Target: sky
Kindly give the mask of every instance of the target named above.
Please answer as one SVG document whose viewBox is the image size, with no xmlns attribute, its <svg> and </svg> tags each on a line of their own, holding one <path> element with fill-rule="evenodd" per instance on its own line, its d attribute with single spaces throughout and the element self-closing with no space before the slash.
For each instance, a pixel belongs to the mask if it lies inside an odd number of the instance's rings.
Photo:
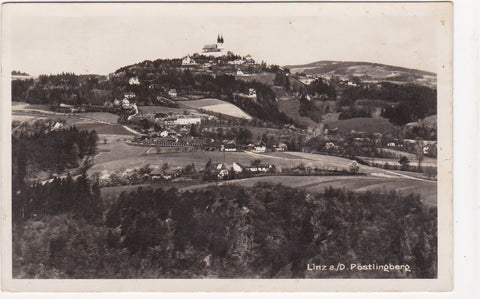
<svg viewBox="0 0 480 299">
<path fill-rule="evenodd" d="M 302 64 L 323 60 L 354 61 L 374 62 L 436 72 L 436 31 L 434 23 L 427 17 L 404 16 L 398 17 L 371 16 L 320 17 L 256 16 L 135 16 L 124 15 L 120 16 L 42 16 L 14 17 L 8 25 L 12 35 L 10 56 L 12 69 L 26 72 L 32 75 L 67 72 L 82 74 L 108 74 L 123 66 L 143 61 L 164 58 L 176 58 L 201 51 L 203 45 L 216 42 L 218 32 L 224 35 L 226 49 L 240 55 L 251 54 L 255 60 L 280 65 Z"/>
</svg>

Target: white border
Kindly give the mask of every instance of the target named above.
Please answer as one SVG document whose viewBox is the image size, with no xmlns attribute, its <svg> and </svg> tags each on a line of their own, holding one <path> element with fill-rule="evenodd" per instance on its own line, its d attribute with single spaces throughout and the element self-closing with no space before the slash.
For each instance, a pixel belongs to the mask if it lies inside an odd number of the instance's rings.
<svg viewBox="0 0 480 299">
<path fill-rule="evenodd" d="M 475 255 L 474 245 L 478 246 L 478 224 L 473 216 L 478 215 L 479 206 L 475 201 L 479 190 L 477 169 L 479 165 L 476 154 L 479 145 L 478 132 L 478 123 L 475 118 L 478 113 L 478 62 L 478 20 L 478 5 L 475 1 L 463 0 L 457 1 L 455 3 L 455 104 L 455 182 L 455 242 L 455 288 L 453 292 L 440 294 L 413 293 L 409 294 L 376 294 L 372 297 L 393 297 L 399 298 L 403 297 L 428 298 L 474 298 L 479 296 L 478 289 L 475 284 L 479 276 L 473 276 L 478 273 L 478 260 Z M 338 297 L 349 298 L 353 294 L 315 294 L 315 297 Z M 34 297 L 43 298 L 49 298 L 59 296 L 64 296 L 64 294 L 47 294 Z M 262 296 L 275 298 L 289 296 L 285 294 L 266 294 Z M 217 295 L 211 294 L 200 294 L 200 297 L 209 297 L 228 296 L 225 294 Z M 168 294 L 173 297 L 190 297 L 190 295 Z M 372 294 L 358 294 L 362 298 L 371 298 Z M 144 294 L 135 294 L 145 298 L 154 295 Z M 13 294 L 7 294 L 8 298 L 19 297 Z M 227 297 L 236 297 L 244 295 L 231 294 Z M 301 296 L 313 297 L 313 294 L 304 294 Z M 119 297 L 129 296 L 133 294 L 124 294 Z M 106 298 L 107 293 L 100 298 Z M 98 297 L 96 294 L 88 297 Z"/>
</svg>

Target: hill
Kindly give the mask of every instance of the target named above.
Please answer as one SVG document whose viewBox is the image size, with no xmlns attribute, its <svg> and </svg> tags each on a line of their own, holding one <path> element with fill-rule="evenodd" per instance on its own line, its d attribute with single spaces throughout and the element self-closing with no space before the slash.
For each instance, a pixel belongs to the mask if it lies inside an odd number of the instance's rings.
<svg viewBox="0 0 480 299">
<path fill-rule="evenodd" d="M 325 61 L 320 61 L 302 65 L 288 65 L 284 67 L 290 69 L 291 73 L 303 73 L 307 75 L 312 75 L 324 77 L 328 77 L 337 76 L 341 78 L 346 78 L 354 76 L 359 78 L 363 82 L 378 82 L 385 81 L 397 83 L 412 83 L 424 85 L 431 87 L 436 87 L 436 74 L 426 71 L 376 63 L 364 62 Z"/>
</svg>

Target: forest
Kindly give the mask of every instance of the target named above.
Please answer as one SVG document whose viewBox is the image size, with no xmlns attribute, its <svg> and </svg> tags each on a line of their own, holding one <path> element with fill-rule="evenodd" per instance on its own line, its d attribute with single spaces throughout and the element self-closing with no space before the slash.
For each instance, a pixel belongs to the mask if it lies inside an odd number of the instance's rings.
<svg viewBox="0 0 480 299">
<path fill-rule="evenodd" d="M 394 104 L 383 110 L 382 116 L 388 119 L 395 125 L 403 125 L 410 122 L 414 122 L 437 113 L 437 90 L 424 86 L 412 84 L 401 85 L 388 82 L 381 82 L 381 87 L 367 86 L 350 86 L 345 89 L 341 97 L 340 106 L 351 106 L 357 99 L 383 100 Z"/>
<path fill-rule="evenodd" d="M 258 184 L 252 187 L 235 185 L 212 187 L 194 191 L 179 192 L 174 188 L 169 189 L 145 190 L 141 188 L 134 192 L 120 194 L 116 200 L 103 201 L 94 182 L 83 176 L 76 180 L 66 179 L 29 187 L 21 194 L 14 195 L 13 275 L 17 278 L 304 278 L 311 274 L 306 271 L 307 263 L 327 264 L 341 261 L 345 263 L 408 263 L 412 268 L 412 272 L 384 272 L 369 274 L 358 272 L 337 272 L 334 277 L 434 278 L 437 272 L 436 231 L 436 209 L 424 206 L 416 194 L 400 196 L 394 192 L 377 191 L 362 193 L 354 193 L 347 190 L 328 188 L 319 193 L 309 194 L 302 190 L 273 184 Z M 332 277 L 332 273 L 315 272 L 315 278 Z M 25 198 L 33 198 L 33 202 L 25 202 Z"/>
<path fill-rule="evenodd" d="M 31 177 L 31 174 L 40 171 L 48 171 L 53 173 L 57 173 L 70 168 L 75 168 L 79 166 L 79 161 L 87 155 L 93 154 L 98 140 L 98 136 L 94 129 L 92 132 L 80 131 L 75 127 L 56 130 L 50 130 L 41 122 L 33 128 L 22 128 L 29 125 L 25 123 L 21 126 L 16 128 L 16 134 L 12 134 L 12 179 L 14 188 L 24 185 L 26 177 Z"/>
</svg>

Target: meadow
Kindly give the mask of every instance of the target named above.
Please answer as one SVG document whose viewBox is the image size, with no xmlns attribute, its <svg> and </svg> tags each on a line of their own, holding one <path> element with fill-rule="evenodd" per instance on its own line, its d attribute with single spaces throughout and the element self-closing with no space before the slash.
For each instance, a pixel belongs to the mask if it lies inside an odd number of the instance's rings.
<svg viewBox="0 0 480 299">
<path fill-rule="evenodd" d="M 390 123 L 388 119 L 380 117 L 378 118 L 355 118 L 340 120 L 328 121 L 327 124 L 330 129 L 337 128 L 339 132 L 344 133 L 349 133 L 353 130 L 358 132 L 371 133 L 378 133 L 385 134 L 389 133 L 393 131 L 395 127 Z"/>
<path fill-rule="evenodd" d="M 182 105 L 196 109 L 201 109 L 234 117 L 247 119 L 251 119 L 251 116 L 246 113 L 242 110 L 236 106 L 230 103 L 221 100 L 209 98 L 209 99 L 194 100 L 186 101 L 182 102 Z"/>
</svg>

